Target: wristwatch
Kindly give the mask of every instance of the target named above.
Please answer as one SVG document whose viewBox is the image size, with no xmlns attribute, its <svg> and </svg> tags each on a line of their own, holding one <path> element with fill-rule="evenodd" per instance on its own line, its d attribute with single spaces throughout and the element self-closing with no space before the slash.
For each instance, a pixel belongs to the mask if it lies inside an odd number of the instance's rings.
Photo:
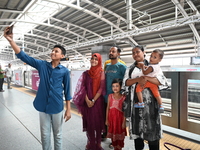
<svg viewBox="0 0 200 150">
<path fill-rule="evenodd" d="M 93 100 L 92 98 L 92 102 L 95 102 L 94 98 Z"/>
</svg>

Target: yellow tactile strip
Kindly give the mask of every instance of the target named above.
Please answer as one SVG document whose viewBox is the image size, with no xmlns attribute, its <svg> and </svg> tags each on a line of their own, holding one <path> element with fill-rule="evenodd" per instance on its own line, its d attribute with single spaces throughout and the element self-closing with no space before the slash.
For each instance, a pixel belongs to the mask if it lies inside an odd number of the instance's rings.
<svg viewBox="0 0 200 150">
<path fill-rule="evenodd" d="M 12 88 L 16 89 L 27 94 L 32 95 L 30 96 L 35 96 L 36 95 L 36 91 L 22 87 L 23 86 L 18 86 L 12 85 Z"/>
<path fill-rule="evenodd" d="M 199 144 L 197 143 L 192 142 L 178 137 L 165 133 L 163 133 L 163 137 L 160 142 L 160 149 L 162 150 L 166 150 L 168 149 L 164 147 L 164 143 L 166 142 L 174 144 L 182 148 L 187 149 L 196 150 L 200 150 L 200 142 Z M 11 86 L 14 88 L 20 91 L 30 95 L 33 96 L 37 95 L 36 94 L 36 91 L 35 91 L 28 89 L 25 88 L 20 86 Z M 78 114 L 76 108 L 72 107 L 72 113 L 79 115 L 81 114 Z M 171 146 L 167 146 L 172 150 L 178 150 L 178 149 Z"/>
<path fill-rule="evenodd" d="M 161 150 L 166 150 L 168 149 L 164 147 L 164 143 L 167 142 L 178 146 L 185 149 L 198 150 L 200 150 L 200 142 L 199 144 L 197 143 L 192 142 L 178 137 L 168 134 L 164 133 L 163 135 L 165 136 L 161 139 L 160 144 L 160 146 Z M 171 146 L 168 147 L 172 150 L 178 150 L 178 149 Z"/>
<path fill-rule="evenodd" d="M 36 91 L 22 87 L 23 86 L 17 86 L 13 85 L 12 88 L 13 88 L 20 91 L 30 95 L 34 97 L 35 97 L 35 96 L 37 92 L 38 91 Z M 81 114 L 78 114 L 78 113 L 76 109 L 72 107 L 71 111 L 72 109 L 72 113 L 79 115 Z"/>
</svg>

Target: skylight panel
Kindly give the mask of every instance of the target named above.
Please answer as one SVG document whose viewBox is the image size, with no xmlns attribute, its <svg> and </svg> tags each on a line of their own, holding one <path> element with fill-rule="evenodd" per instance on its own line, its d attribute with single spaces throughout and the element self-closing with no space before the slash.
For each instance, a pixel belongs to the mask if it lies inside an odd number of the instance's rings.
<svg viewBox="0 0 200 150">
<path fill-rule="evenodd" d="M 23 39 L 24 34 L 29 32 L 37 26 L 40 25 L 46 25 L 51 26 L 51 24 L 43 23 L 47 20 L 65 7 L 67 6 L 65 6 L 55 2 L 50 2 L 47 0 L 48 1 L 43 0 L 45 1 L 40 1 L 34 2 L 36 1 L 31 1 L 29 4 L 19 16 L 17 17 L 16 22 L 11 23 L 14 24 L 15 24 L 14 27 L 13 31 L 14 35 L 14 40 L 21 39 Z M 1 48 L 0 46 L 0 50 L 6 48 L 6 47 L 8 44 L 8 42 L 4 39 L 6 38 L 1 38 L 0 42 Z M 75 1 L 73 0 L 60 0 L 59 2 L 67 3 L 71 3 Z M 22 41 L 23 43 L 23 40 Z"/>
</svg>

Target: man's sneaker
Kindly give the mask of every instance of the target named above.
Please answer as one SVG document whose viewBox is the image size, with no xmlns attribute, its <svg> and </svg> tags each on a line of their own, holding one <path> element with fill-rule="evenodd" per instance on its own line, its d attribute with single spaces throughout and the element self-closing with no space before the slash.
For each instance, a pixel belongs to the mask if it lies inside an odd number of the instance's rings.
<svg viewBox="0 0 200 150">
<path fill-rule="evenodd" d="M 161 105 L 160 104 L 159 113 L 164 113 L 164 107 Z"/>
<path fill-rule="evenodd" d="M 144 108 L 144 103 L 143 102 L 141 103 L 137 102 L 139 103 L 135 103 L 134 106 L 136 108 Z"/>
</svg>

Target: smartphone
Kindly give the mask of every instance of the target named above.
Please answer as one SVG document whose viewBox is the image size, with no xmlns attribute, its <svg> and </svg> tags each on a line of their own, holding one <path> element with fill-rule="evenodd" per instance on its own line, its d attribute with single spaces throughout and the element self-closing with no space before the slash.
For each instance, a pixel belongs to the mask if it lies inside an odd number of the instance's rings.
<svg viewBox="0 0 200 150">
<path fill-rule="evenodd" d="M 7 36 L 9 34 L 11 34 L 13 33 L 13 29 L 14 25 L 12 25 L 11 27 L 10 25 L 9 31 L 6 32 Z"/>
</svg>

